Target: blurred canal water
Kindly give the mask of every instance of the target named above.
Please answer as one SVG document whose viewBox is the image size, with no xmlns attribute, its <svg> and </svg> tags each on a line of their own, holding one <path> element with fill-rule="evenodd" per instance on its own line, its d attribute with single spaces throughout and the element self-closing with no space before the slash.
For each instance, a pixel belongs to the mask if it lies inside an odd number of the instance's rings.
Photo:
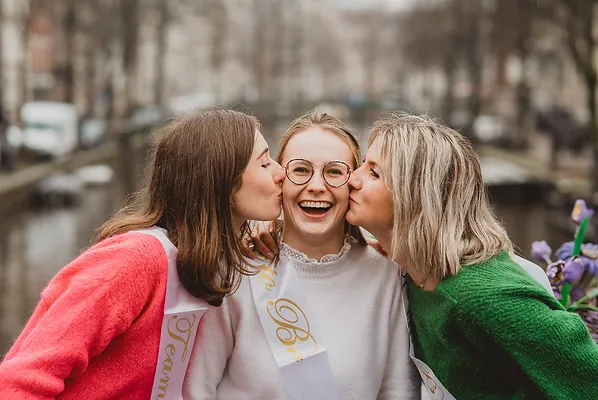
<svg viewBox="0 0 598 400">
<path fill-rule="evenodd" d="M 4 355 L 26 322 L 39 299 L 41 290 L 56 273 L 90 245 L 90 241 L 103 221 L 120 207 L 127 194 L 136 189 L 135 185 L 141 181 L 143 161 L 146 149 L 139 149 L 109 163 L 115 170 L 114 180 L 106 185 L 85 189 L 76 205 L 69 207 L 37 209 L 28 209 L 3 218 L 0 237 L 0 359 Z M 562 240 L 562 235 L 552 229 L 548 223 L 548 213 L 540 203 L 530 204 L 514 187 L 497 190 L 493 197 L 497 214 L 505 224 L 512 238 L 524 254 L 528 254 L 529 246 L 533 240 L 547 239 L 553 246 Z M 287 120 L 269 124 L 262 122 L 264 135 L 270 144 L 273 158 L 278 150 L 278 141 L 288 122 Z M 366 138 L 361 134 L 361 146 L 367 146 Z M 132 177 L 124 171 L 131 171 Z"/>
</svg>

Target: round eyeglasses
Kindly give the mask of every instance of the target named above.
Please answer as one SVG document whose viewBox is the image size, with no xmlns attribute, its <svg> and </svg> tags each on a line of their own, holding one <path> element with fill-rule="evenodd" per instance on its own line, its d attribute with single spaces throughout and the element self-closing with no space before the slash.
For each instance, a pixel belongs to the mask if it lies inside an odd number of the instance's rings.
<svg viewBox="0 0 598 400">
<path fill-rule="evenodd" d="M 340 187 L 347 183 L 352 171 L 349 165 L 341 161 L 331 161 L 323 165 L 314 165 L 306 159 L 292 159 L 284 166 L 287 178 L 293 183 L 297 185 L 302 185 L 308 183 L 313 176 L 315 167 L 321 167 L 322 177 L 327 184 L 333 187 Z"/>
</svg>

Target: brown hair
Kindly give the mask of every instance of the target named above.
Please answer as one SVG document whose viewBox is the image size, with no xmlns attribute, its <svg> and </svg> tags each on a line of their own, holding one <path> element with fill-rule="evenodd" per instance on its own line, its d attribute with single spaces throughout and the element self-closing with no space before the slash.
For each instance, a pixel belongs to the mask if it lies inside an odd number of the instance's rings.
<svg viewBox="0 0 598 400">
<path fill-rule="evenodd" d="M 282 165 L 282 161 L 284 153 L 289 141 L 297 134 L 311 128 L 317 128 L 334 133 L 343 139 L 350 148 L 354 158 L 352 167 L 353 171 L 361 165 L 361 153 L 358 140 L 347 125 L 339 119 L 326 113 L 312 111 L 294 120 L 287 129 L 280 141 L 279 150 L 276 161 Z M 365 245 L 366 243 L 362 233 L 358 227 L 345 222 L 345 233 L 357 240 L 360 244 Z M 280 237 L 280 233 L 276 236 Z"/>
<path fill-rule="evenodd" d="M 390 254 L 399 264 L 408 265 L 420 274 L 424 279 L 431 276 L 440 279 L 458 273 L 462 265 L 483 262 L 502 250 L 512 251 L 512 245 L 505 230 L 494 216 L 488 201 L 479 159 L 472 146 L 461 134 L 430 117 L 396 113 L 378 120 L 374 123 L 369 140 L 370 146 L 376 146 L 382 157 L 382 177 L 392 193 L 394 217 Z"/>
<path fill-rule="evenodd" d="M 240 283 L 241 275 L 250 273 L 242 264 L 243 255 L 239 232 L 235 232 L 231 208 L 233 193 L 240 188 L 242 175 L 250 160 L 255 141 L 255 133 L 259 126 L 256 118 L 231 110 L 212 110 L 199 112 L 173 120 L 155 135 L 151 160 L 148 164 L 148 176 L 146 186 L 130 198 L 128 204 L 100 228 L 97 242 L 117 234 L 158 225 L 166 230 L 169 238 L 178 249 L 177 262 L 178 275 L 185 288 L 194 296 L 216 306 L 220 305 L 224 296 L 235 291 Z M 243 228 L 243 234 L 247 231 L 246 223 Z"/>
</svg>

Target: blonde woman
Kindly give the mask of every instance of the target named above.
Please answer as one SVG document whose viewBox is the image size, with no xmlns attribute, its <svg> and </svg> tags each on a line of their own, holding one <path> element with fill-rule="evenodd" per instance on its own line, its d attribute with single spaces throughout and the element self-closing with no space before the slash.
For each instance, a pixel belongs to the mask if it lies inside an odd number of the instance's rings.
<svg viewBox="0 0 598 400">
<path fill-rule="evenodd" d="M 513 261 L 511 241 L 492 213 L 487 200 L 479 160 L 470 144 L 457 132 L 428 117 L 397 114 L 378 120 L 372 128 L 365 163 L 352 174 L 349 183 L 352 189 L 347 221 L 369 230 L 409 276 L 408 292 L 414 360 L 433 398 L 482 399 L 589 399 L 598 396 L 598 349 L 579 316 L 565 311 L 558 301 Z"/>
<path fill-rule="evenodd" d="M 421 385 L 408 353 L 409 343 L 406 316 L 402 314 L 401 279 L 397 264 L 366 245 L 359 230 L 345 221 L 349 200 L 348 179 L 360 163 L 360 153 L 357 141 L 347 126 L 338 119 L 326 114 L 311 113 L 293 121 L 282 139 L 277 160 L 287 172 L 283 187 L 284 226 L 279 258 L 273 264 L 257 259 L 253 264 L 262 269 L 259 274 L 244 279 L 239 289 L 233 296 L 225 298 L 221 308 L 207 311 L 201 332 L 192 355 L 185 397 L 197 399 L 327 399 L 419 399 Z"/>
</svg>

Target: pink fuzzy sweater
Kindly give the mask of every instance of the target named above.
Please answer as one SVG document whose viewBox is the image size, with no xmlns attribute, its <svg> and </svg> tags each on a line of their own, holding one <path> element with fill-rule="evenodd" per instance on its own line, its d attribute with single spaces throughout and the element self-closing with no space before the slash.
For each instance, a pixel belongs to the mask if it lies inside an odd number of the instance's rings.
<svg viewBox="0 0 598 400">
<path fill-rule="evenodd" d="M 29 321 L 0 366 L 0 399 L 106 399 L 111 398 L 146 399 L 150 397 L 157 359 L 163 315 L 167 272 L 167 257 L 159 240 L 152 236 L 139 233 L 130 233 L 106 239 L 87 250 L 58 273 L 43 292 L 39 303 Z"/>
</svg>

